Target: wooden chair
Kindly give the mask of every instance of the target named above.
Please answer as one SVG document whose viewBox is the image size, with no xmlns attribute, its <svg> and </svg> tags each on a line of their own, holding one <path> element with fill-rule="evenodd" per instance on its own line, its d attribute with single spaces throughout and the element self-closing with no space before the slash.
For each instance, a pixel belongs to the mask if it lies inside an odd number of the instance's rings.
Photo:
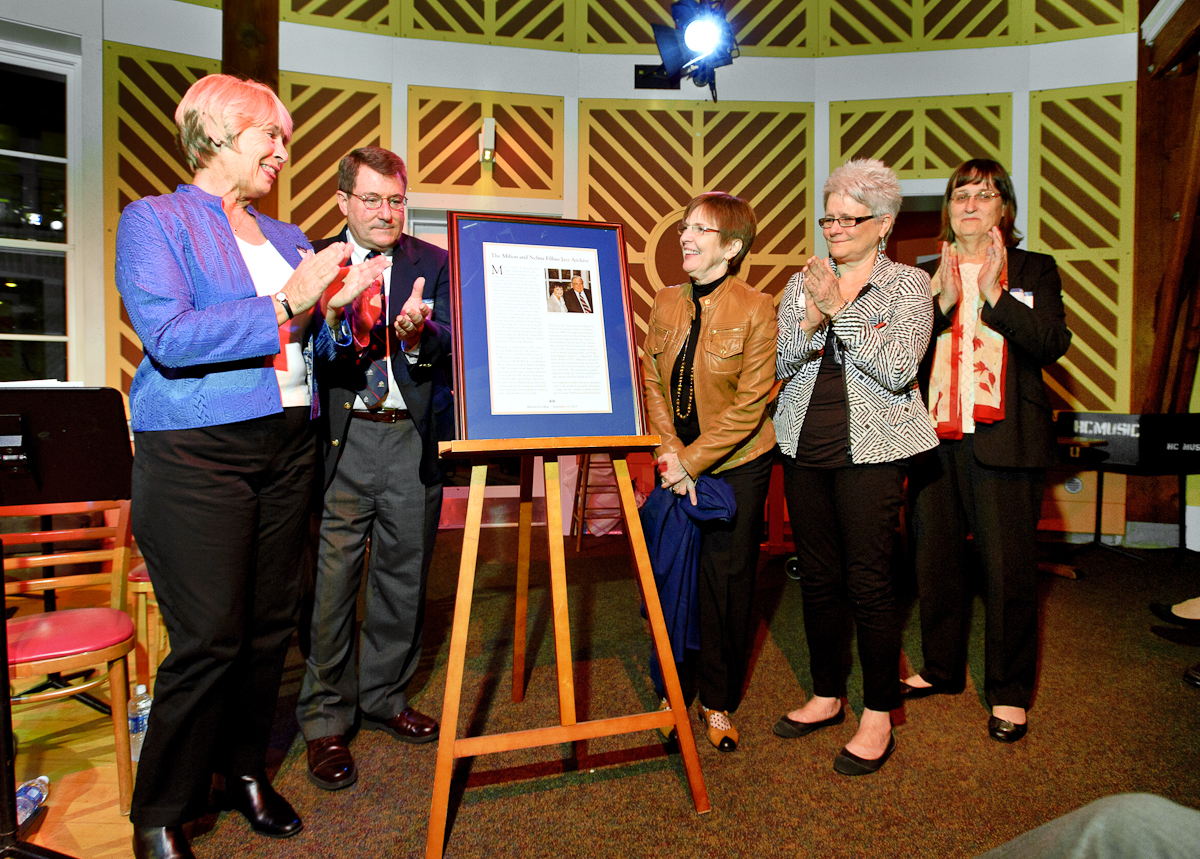
<svg viewBox="0 0 1200 859">
<path fill-rule="evenodd" d="M 136 655 L 134 672 L 138 683 L 145 684 L 152 695 L 158 667 L 169 650 L 169 643 L 162 617 L 144 561 L 137 559 L 130 570 L 128 578 L 128 591 L 133 596 L 137 643 L 145 648 L 147 656 L 147 671 L 145 677 L 142 676 Z"/>
<path fill-rule="evenodd" d="M 618 491 L 613 463 L 607 454 L 585 453 L 579 456 L 579 468 L 573 505 L 570 535 L 576 538 L 576 552 L 581 551 L 583 537 L 588 520 L 607 519 L 621 520 L 622 508 L 615 503 L 608 506 L 589 504 L 600 493 L 610 493 L 615 496 Z"/>
<path fill-rule="evenodd" d="M 132 789 L 132 771 L 127 707 L 129 690 L 126 657 L 135 647 L 135 626 L 126 611 L 126 586 L 130 547 L 130 501 L 43 504 L 0 507 L 0 522 L 11 528 L 13 519 L 73 514 L 95 514 L 116 510 L 115 523 L 46 530 L 27 530 L 29 521 L 16 523 L 17 531 L 3 534 L 6 597 L 90 587 L 106 587 L 108 595 L 106 606 L 55 610 L 9 619 L 7 633 L 10 681 L 95 668 L 99 676 L 86 675 L 82 681 L 69 686 L 10 696 L 13 705 L 68 697 L 97 687 L 109 680 L 112 722 L 116 748 L 120 810 L 129 814 Z M 45 578 L 21 578 L 26 571 L 53 568 L 53 575 Z"/>
</svg>

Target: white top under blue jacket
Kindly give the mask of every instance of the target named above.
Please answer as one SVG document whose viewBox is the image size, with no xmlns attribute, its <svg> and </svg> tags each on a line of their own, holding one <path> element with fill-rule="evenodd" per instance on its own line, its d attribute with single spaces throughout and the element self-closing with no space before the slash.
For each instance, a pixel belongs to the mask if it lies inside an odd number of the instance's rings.
<svg viewBox="0 0 1200 859">
<path fill-rule="evenodd" d="M 849 409 L 850 454 L 853 464 L 893 462 L 935 447 L 938 441 L 917 386 L 917 370 L 930 338 L 933 316 L 929 276 L 920 269 L 894 262 L 881 253 L 877 257 L 869 279 L 857 297 L 840 312 L 831 326 L 828 322 L 807 335 L 799 329 L 805 313 L 802 271 L 792 276 L 784 290 L 778 313 L 777 378 L 789 380 L 781 390 L 774 420 L 779 447 L 787 456 L 795 456 L 797 443 L 820 366 L 822 352 L 831 330 L 841 343 Z"/>
<path fill-rule="evenodd" d="M 258 296 L 228 220 L 221 207 L 221 199 L 193 185 L 180 185 L 173 194 L 147 197 L 129 204 L 121 213 L 116 242 L 116 283 L 133 327 L 142 342 L 145 353 L 130 387 L 130 404 L 133 431 L 188 429 L 243 421 L 283 411 L 274 366 L 262 359 L 280 350 L 279 326 L 272 296 Z M 300 229 L 252 211 L 264 235 L 293 269 L 301 262 L 301 250 L 312 248 Z M 336 347 L 321 315 L 314 312 L 314 331 L 304 348 L 314 418 L 319 408 L 313 369 L 314 350 L 323 357 L 332 357 Z"/>
</svg>

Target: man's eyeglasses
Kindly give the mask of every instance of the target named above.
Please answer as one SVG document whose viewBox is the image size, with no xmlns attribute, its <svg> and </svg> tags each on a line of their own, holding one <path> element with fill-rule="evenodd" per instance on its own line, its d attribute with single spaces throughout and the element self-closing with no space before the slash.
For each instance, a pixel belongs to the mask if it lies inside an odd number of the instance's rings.
<svg viewBox="0 0 1200 859">
<path fill-rule="evenodd" d="M 956 192 L 949 198 L 953 203 L 961 205 L 973 198 L 980 204 L 986 203 L 1001 196 L 998 192 L 989 190 L 981 190 L 973 194 L 965 192 Z"/>
<path fill-rule="evenodd" d="M 709 232 L 719 233 L 721 231 L 717 228 L 710 228 L 704 227 L 698 224 L 689 224 L 681 222 L 676 227 L 678 234 L 682 236 L 686 233 L 690 233 L 693 237 L 697 237 Z"/>
<path fill-rule="evenodd" d="M 817 220 L 817 222 L 823 229 L 832 226 L 835 222 L 843 228 L 851 228 L 875 217 L 874 215 L 868 215 L 866 216 L 832 218 L 834 217 L 825 217 Z"/>
<path fill-rule="evenodd" d="M 374 211 L 380 209 L 385 199 L 377 194 L 368 194 L 362 195 L 350 192 L 349 196 L 357 197 L 368 211 Z M 389 206 L 394 211 L 402 209 L 407 205 L 407 198 L 404 196 L 393 196 L 386 199 Z"/>
</svg>

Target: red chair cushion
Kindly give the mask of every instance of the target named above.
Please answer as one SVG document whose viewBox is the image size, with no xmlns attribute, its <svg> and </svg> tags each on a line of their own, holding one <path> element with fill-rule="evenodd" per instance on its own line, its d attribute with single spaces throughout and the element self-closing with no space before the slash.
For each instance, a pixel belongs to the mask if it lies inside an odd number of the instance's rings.
<svg viewBox="0 0 1200 859">
<path fill-rule="evenodd" d="M 128 581 L 142 583 L 150 581 L 146 564 L 143 562 L 133 567 L 130 571 L 128 577 Z"/>
<path fill-rule="evenodd" d="M 8 654 L 10 665 L 53 658 L 59 658 L 103 649 L 119 643 L 134 635 L 134 625 L 129 616 L 121 611 L 108 608 L 81 608 L 48 612 L 9 620 L 7 630 Z"/>
</svg>

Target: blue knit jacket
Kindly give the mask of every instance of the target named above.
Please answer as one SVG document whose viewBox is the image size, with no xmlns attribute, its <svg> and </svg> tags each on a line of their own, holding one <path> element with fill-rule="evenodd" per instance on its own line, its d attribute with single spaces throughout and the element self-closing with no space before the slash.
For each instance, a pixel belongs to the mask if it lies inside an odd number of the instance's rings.
<svg viewBox="0 0 1200 859">
<path fill-rule="evenodd" d="M 262 358 L 279 353 L 279 329 L 272 297 L 258 296 L 219 198 L 191 185 L 180 185 L 173 194 L 143 198 L 128 205 L 121 214 L 116 241 L 116 282 L 131 323 L 143 344 L 144 355 L 130 387 L 130 405 L 134 432 L 204 427 L 242 421 L 280 412 L 282 405 L 275 370 Z M 254 212 L 263 234 L 293 268 L 301 262 L 300 250 L 312 248 L 300 229 Z M 313 370 L 314 349 L 321 358 L 332 358 L 335 344 L 321 315 L 314 313 L 314 330 L 304 350 L 312 396 L 312 418 L 320 409 Z"/>
</svg>

